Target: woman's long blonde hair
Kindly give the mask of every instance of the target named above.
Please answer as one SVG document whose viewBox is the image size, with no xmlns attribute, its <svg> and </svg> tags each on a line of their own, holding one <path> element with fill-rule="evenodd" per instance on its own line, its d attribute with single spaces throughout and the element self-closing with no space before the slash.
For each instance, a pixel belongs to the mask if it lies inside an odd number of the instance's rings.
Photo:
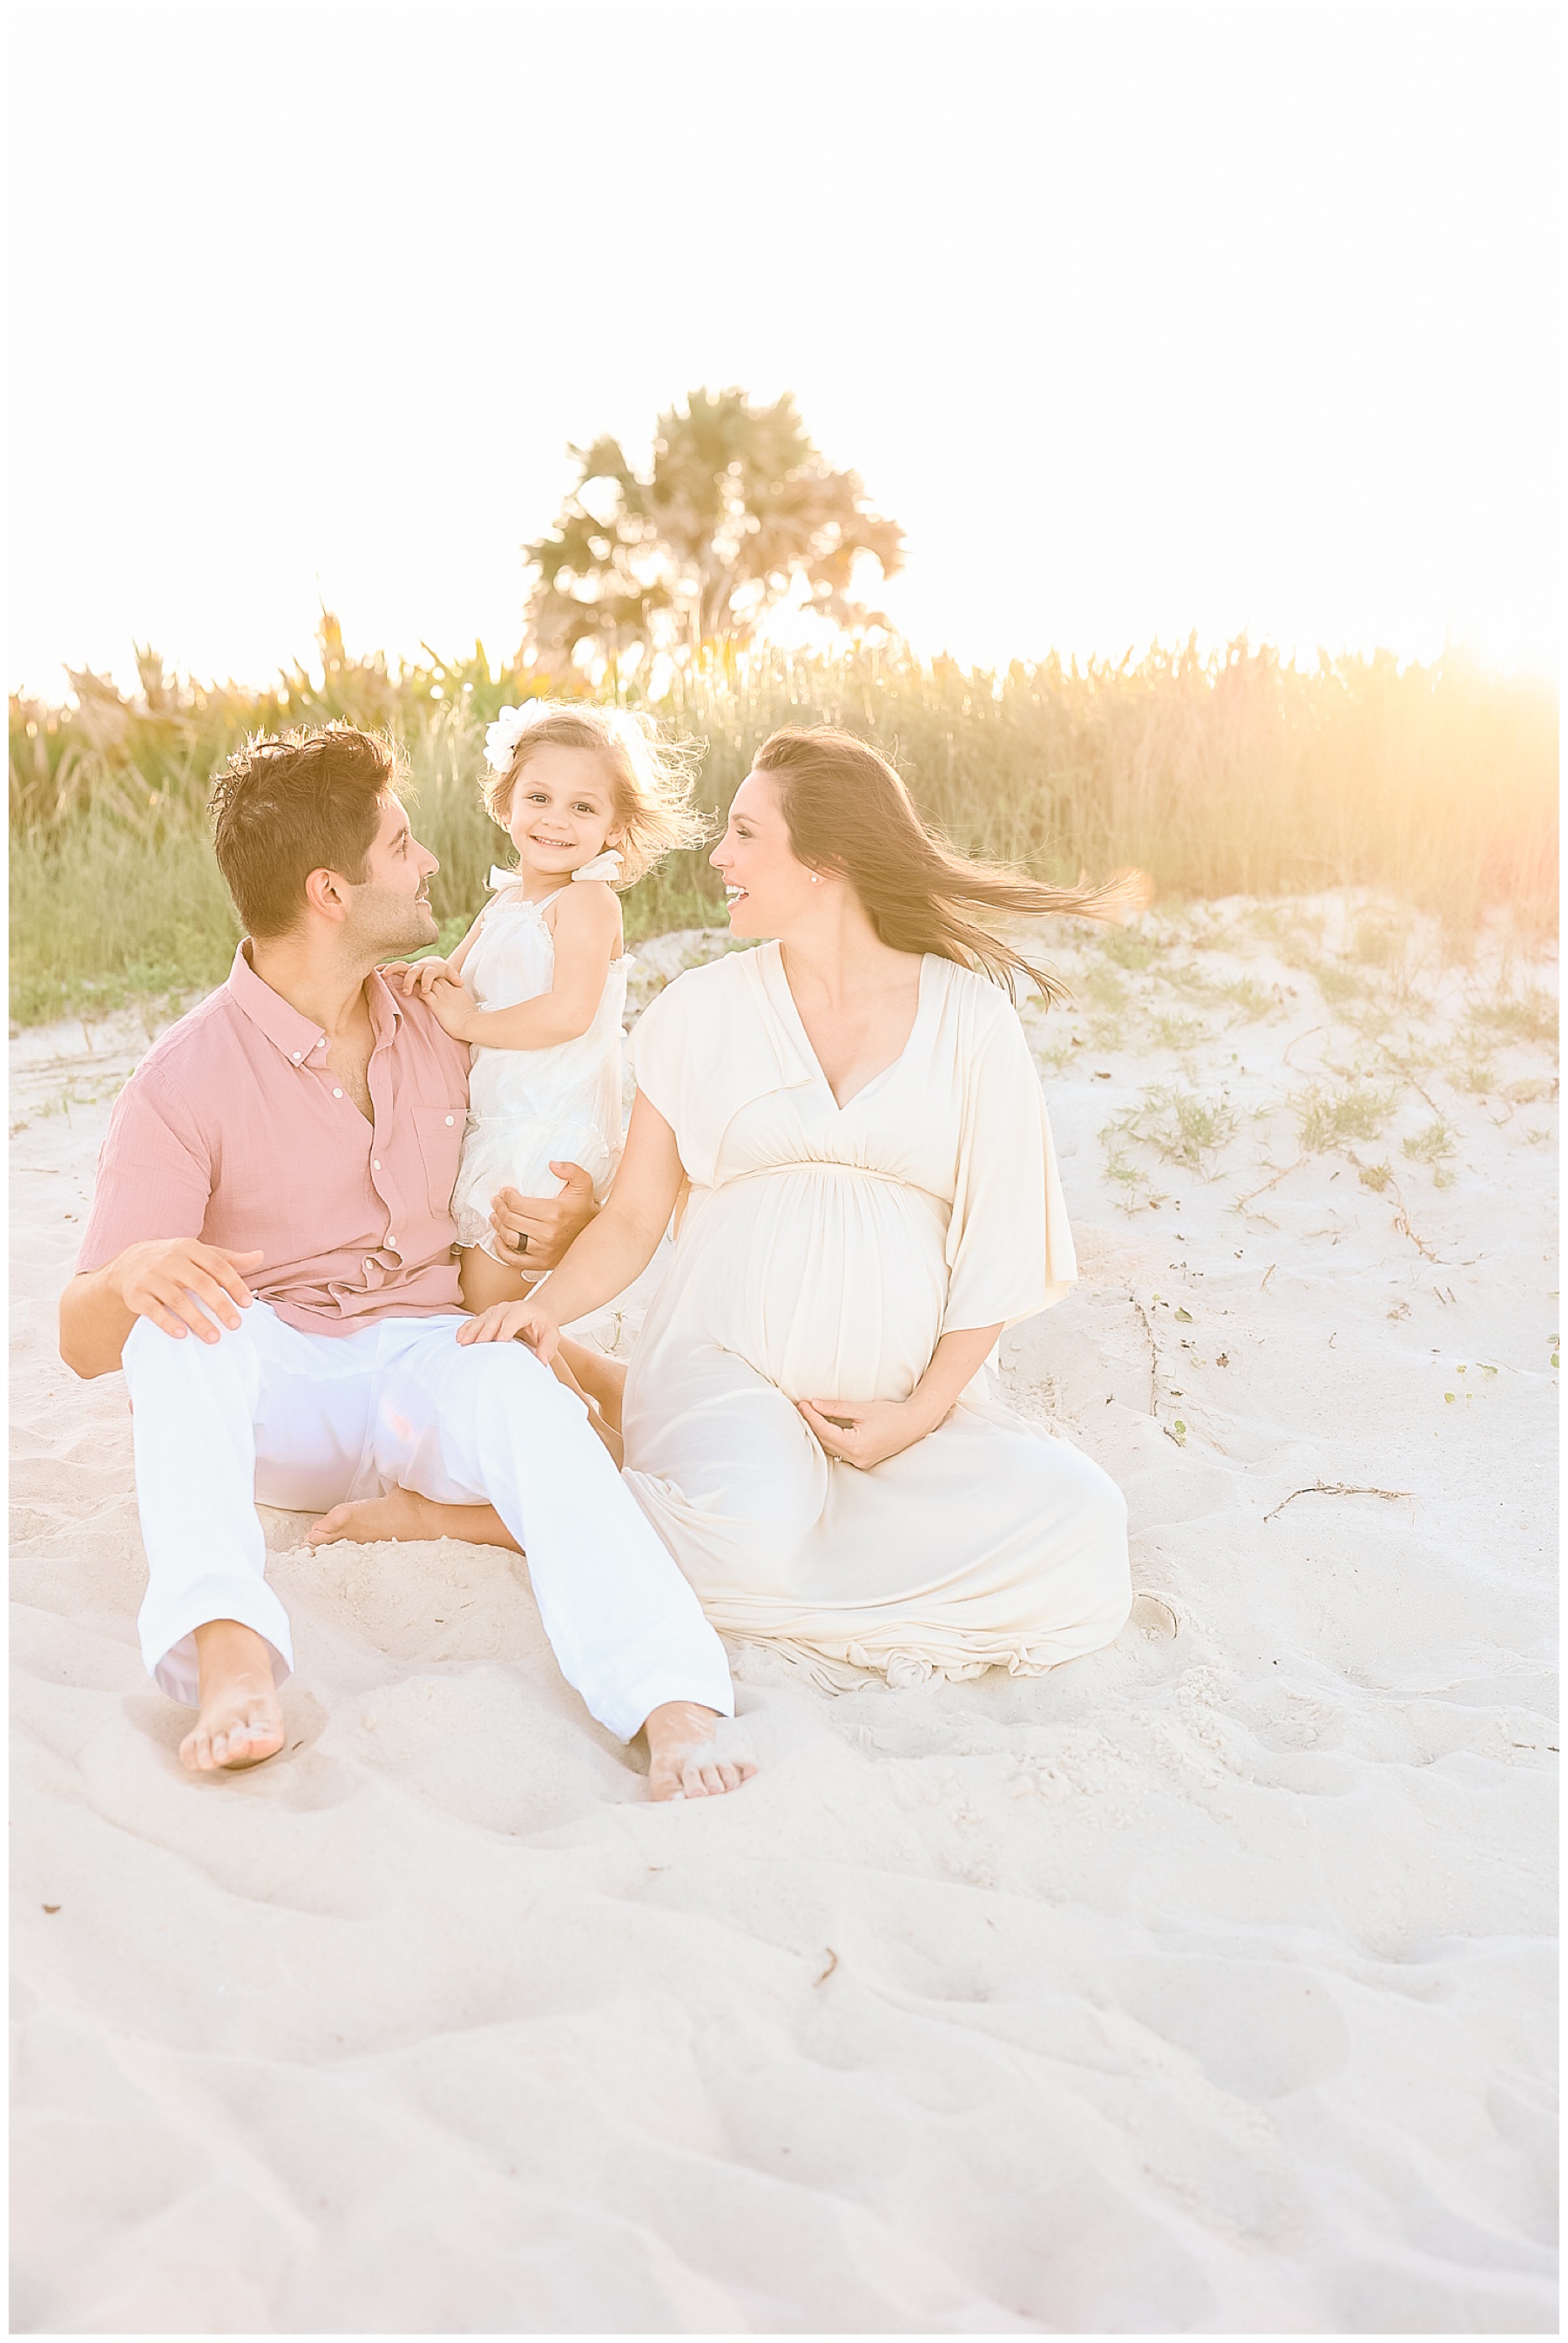
<svg viewBox="0 0 1568 2343">
<path fill-rule="evenodd" d="M 1060 980 L 995 932 L 994 913 L 1032 918 L 1057 913 L 1121 922 L 1147 903 L 1151 886 L 1141 871 L 1120 870 L 1098 887 L 1053 888 L 1012 870 L 964 857 L 922 823 L 902 779 L 882 753 L 850 733 L 824 727 L 778 729 L 755 754 L 752 769 L 775 775 L 794 853 L 802 863 L 848 878 L 881 941 L 899 950 L 939 955 L 983 972 L 1014 994 L 1018 976 L 1028 976 L 1050 1001 L 1068 997 Z"/>
<path fill-rule="evenodd" d="M 505 828 L 517 782 L 533 754 L 548 744 L 591 750 L 601 756 L 610 778 L 622 866 L 612 885 L 624 890 L 647 873 L 668 851 L 701 843 L 709 826 L 691 804 L 699 759 L 696 744 L 665 739 L 654 720 L 635 711 L 590 705 L 533 703 L 540 709 L 518 740 L 506 769 L 488 774 L 482 793 L 491 819 Z"/>
</svg>

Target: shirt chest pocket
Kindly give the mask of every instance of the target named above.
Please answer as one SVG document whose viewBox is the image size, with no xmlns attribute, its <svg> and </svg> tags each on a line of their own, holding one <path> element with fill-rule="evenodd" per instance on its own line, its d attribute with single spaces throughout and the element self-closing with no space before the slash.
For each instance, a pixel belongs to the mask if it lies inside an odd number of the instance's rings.
<svg viewBox="0 0 1568 2343">
<path fill-rule="evenodd" d="M 427 1182 L 429 1209 L 437 1220 L 447 1215 L 457 1174 L 466 1118 L 463 1111 L 438 1107 L 425 1107 L 413 1110 L 413 1118 Z"/>
</svg>

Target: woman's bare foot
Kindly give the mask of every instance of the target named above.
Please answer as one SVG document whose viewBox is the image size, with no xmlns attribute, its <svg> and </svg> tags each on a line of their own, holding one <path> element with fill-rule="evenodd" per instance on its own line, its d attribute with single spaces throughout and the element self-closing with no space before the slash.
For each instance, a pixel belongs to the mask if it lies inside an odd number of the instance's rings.
<svg viewBox="0 0 1568 2343">
<path fill-rule="evenodd" d="M 196 1725 L 179 1745 L 180 1760 L 191 1770 L 204 1772 L 252 1766 L 275 1755 L 284 1743 L 284 1726 L 274 1679 L 269 1647 L 256 1632 L 231 1620 L 209 1622 L 195 1630 L 199 1668 L 199 1712 Z"/>
<path fill-rule="evenodd" d="M 432 1540 L 466 1534 L 457 1517 L 479 1510 L 488 1514 L 491 1509 L 444 1506 L 410 1490 L 397 1488 L 379 1498 L 341 1503 L 332 1508 L 307 1533 L 307 1543 L 314 1547 L 343 1540 L 365 1544 L 390 1541 Z"/>
<path fill-rule="evenodd" d="M 642 1728 L 649 1745 L 649 1795 L 656 1801 L 717 1795 L 737 1789 L 758 1770 L 754 1760 L 740 1755 L 722 1755 L 715 1745 L 720 1720 L 715 1712 L 698 1704 L 677 1701 L 664 1704 L 651 1711 Z"/>
</svg>

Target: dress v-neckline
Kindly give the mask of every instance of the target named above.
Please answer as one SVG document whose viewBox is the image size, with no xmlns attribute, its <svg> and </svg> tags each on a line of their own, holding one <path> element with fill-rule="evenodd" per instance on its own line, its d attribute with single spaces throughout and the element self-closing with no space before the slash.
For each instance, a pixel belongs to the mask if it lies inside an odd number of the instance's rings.
<svg viewBox="0 0 1568 2343">
<path fill-rule="evenodd" d="M 931 954 L 921 955 L 915 1013 L 904 1042 L 899 1052 L 841 1102 L 820 1062 L 797 1004 L 783 963 L 781 945 L 774 940 L 768 973 L 773 979 L 805 1058 L 827 1093 L 836 1113 L 843 1114 L 893 1074 L 910 1053 L 926 1011 L 929 993 L 927 969 Z"/>
</svg>

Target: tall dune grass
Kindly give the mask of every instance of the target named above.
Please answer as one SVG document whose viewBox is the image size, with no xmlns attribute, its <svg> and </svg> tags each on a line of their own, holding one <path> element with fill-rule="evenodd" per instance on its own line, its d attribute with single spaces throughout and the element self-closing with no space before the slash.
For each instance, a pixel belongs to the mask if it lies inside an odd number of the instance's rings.
<svg viewBox="0 0 1568 2343">
<path fill-rule="evenodd" d="M 891 652 L 715 654 L 678 675 L 654 712 L 706 745 L 700 797 L 718 821 L 760 739 L 779 724 L 833 720 L 875 739 L 896 757 L 923 812 L 960 845 L 1060 881 L 1135 863 L 1165 896 L 1273 895 L 1348 885 L 1375 885 L 1439 914 L 1461 950 L 1488 910 L 1503 910 L 1523 940 L 1549 934 L 1556 917 L 1556 704 L 1550 689 L 1454 662 L 1402 669 L 1386 654 L 1300 669 L 1239 644 L 1219 657 L 1155 650 L 1139 665 L 1018 663 L 995 675 Z M 478 795 L 484 728 L 505 700 L 545 687 L 530 670 L 437 661 L 393 674 L 381 658 L 351 661 L 328 620 L 319 678 L 297 669 L 269 692 L 176 685 L 143 653 L 143 693 L 132 703 L 85 676 L 66 709 L 11 703 L 12 1015 L 24 1022 L 136 994 L 218 981 L 236 931 L 207 846 L 203 806 L 209 775 L 248 731 L 340 716 L 388 728 L 407 747 L 419 831 L 442 861 L 433 897 L 444 924 L 472 913 L 505 839 L 486 818 Z M 719 917 L 719 891 L 702 850 L 674 857 L 628 894 L 631 935 Z"/>
</svg>

